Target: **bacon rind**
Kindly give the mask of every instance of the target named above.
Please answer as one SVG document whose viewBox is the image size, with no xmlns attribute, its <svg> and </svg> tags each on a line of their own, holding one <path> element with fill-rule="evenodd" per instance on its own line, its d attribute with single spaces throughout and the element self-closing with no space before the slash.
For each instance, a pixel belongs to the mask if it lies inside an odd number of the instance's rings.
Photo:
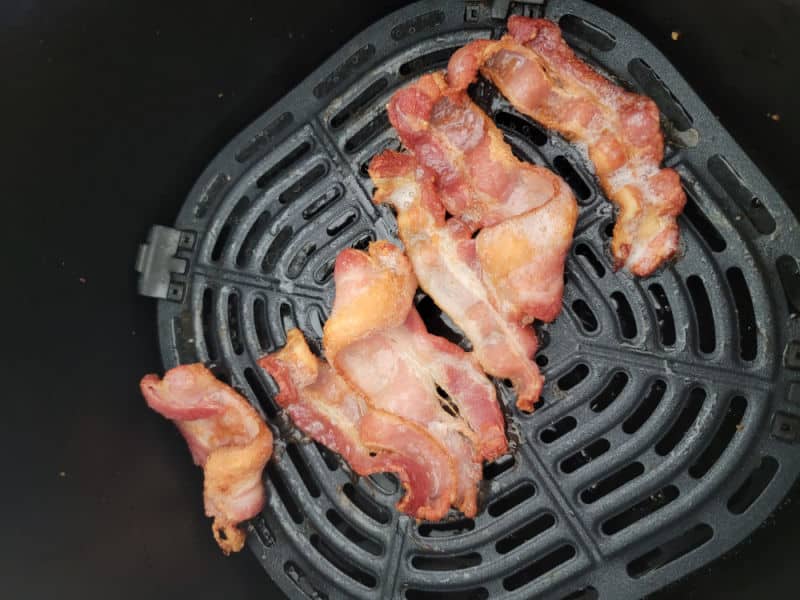
<svg viewBox="0 0 800 600">
<path fill-rule="evenodd" d="M 396 92 L 389 101 L 387 108 L 389 118 L 404 145 L 416 156 L 419 163 L 434 172 L 440 200 L 448 210 L 472 230 L 497 224 L 509 218 L 524 214 L 554 199 L 572 197 L 572 192 L 562 179 L 546 168 L 521 161 L 514 156 L 502 133 L 491 120 L 469 97 L 464 90 L 449 87 L 441 71 L 424 76 Z"/>
<path fill-rule="evenodd" d="M 522 326 L 502 314 L 499 308 L 500 302 L 482 276 L 475 245 L 468 228 L 455 218 L 445 221 L 445 211 L 438 199 L 433 176 L 428 170 L 420 167 L 414 156 L 387 151 L 374 158 L 368 170 L 377 190 L 372 201 L 392 205 L 396 208 L 399 233 L 421 286 L 464 333 L 473 345 L 473 353 L 484 370 L 491 375 L 512 380 L 517 396 L 517 405 L 521 410 L 530 411 L 540 395 L 543 379 L 535 363 L 530 360 L 538 345 L 533 330 Z"/>
<path fill-rule="evenodd" d="M 218 544 L 225 554 L 238 551 L 243 547 L 246 535 L 236 525 L 258 514 L 264 506 L 265 497 L 261 473 L 272 452 L 272 434 L 254 408 L 233 389 L 215 378 L 207 368 L 200 363 L 180 366 L 170 370 L 160 380 L 156 374 L 148 374 L 140 381 L 140 388 L 149 406 L 174 422 L 186 440 L 196 464 L 204 469 L 204 502 L 206 515 L 214 519 L 212 530 Z"/>
<path fill-rule="evenodd" d="M 455 477 L 452 460 L 440 443 L 431 437 L 425 429 L 388 413 L 370 408 L 364 399 L 325 363 L 312 354 L 299 330 L 293 329 L 287 332 L 287 343 L 281 350 L 259 359 L 258 364 L 273 377 L 279 388 L 275 401 L 286 410 L 298 428 L 315 440 L 341 455 L 355 472 L 364 476 L 381 472 L 395 473 L 406 492 L 397 505 L 397 509 L 418 519 L 439 520 L 448 513 Z"/>
<path fill-rule="evenodd" d="M 619 209 L 611 245 L 616 268 L 625 267 L 638 276 L 646 276 L 675 255 L 679 246 L 679 231 L 676 219 L 687 200 L 675 170 L 658 168 L 663 157 L 663 136 L 660 129 L 658 108 L 651 99 L 624 90 L 599 74 L 578 58 L 563 39 L 557 25 L 547 20 L 513 16 L 508 21 L 509 34 L 496 41 L 482 40 L 468 44 L 453 55 L 448 66 L 447 82 L 455 89 L 464 89 L 476 78 L 479 71 L 493 82 L 518 110 L 577 143 L 584 145 L 605 193 Z"/>
</svg>

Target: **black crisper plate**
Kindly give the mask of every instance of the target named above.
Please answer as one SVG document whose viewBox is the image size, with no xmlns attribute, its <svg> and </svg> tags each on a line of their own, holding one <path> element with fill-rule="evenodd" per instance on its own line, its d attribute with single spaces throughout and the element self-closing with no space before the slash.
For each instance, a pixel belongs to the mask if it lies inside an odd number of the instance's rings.
<svg viewBox="0 0 800 600">
<path fill-rule="evenodd" d="M 154 227 L 139 256 L 140 292 L 159 297 L 158 323 L 164 368 L 200 360 L 211 364 L 262 411 L 278 435 L 274 459 L 266 471 L 267 507 L 249 525 L 249 546 L 282 589 L 292 598 L 640 598 L 708 562 L 748 536 L 779 504 L 800 471 L 800 376 L 800 345 L 797 222 L 778 195 L 677 72 L 650 43 L 620 20 L 579 0 L 523 4 L 425 1 L 395 12 L 359 35 L 231 142 L 213 161 L 192 189 L 173 228 Z M 473 96 L 502 128 L 518 156 L 556 169 L 574 188 L 582 209 L 567 267 L 563 312 L 554 324 L 538 327 L 543 346 L 536 358 L 546 377 L 543 405 L 531 416 L 517 412 L 510 390 L 498 382 L 515 451 L 486 467 L 482 508 L 475 520 L 453 516 L 443 523 L 417 523 L 392 509 L 401 492 L 393 477 L 355 478 L 336 456 L 299 436 L 272 402 L 273 384 L 256 366 L 255 359 L 283 345 L 286 328 L 297 325 L 317 341 L 333 300 L 332 265 L 338 250 L 380 238 L 397 239 L 392 213 L 373 206 L 366 165 L 379 150 L 399 146 L 383 108 L 392 92 L 424 72 L 443 67 L 452 51 L 473 39 L 501 36 L 508 10 L 557 20 L 576 51 L 602 72 L 657 100 L 668 139 L 666 163 L 679 171 L 689 199 L 681 224 L 681 258 L 648 279 L 611 271 L 607 247 L 613 212 L 578 151 L 519 114 L 486 83 L 474 85 Z M 457 338 L 424 296 L 419 301 L 432 330 Z"/>
</svg>

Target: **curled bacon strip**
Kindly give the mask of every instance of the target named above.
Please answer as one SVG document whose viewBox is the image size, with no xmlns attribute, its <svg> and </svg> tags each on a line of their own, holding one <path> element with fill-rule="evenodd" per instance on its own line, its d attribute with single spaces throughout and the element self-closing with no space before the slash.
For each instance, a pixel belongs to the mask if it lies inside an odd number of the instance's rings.
<svg viewBox="0 0 800 600">
<path fill-rule="evenodd" d="M 265 496 L 261 474 L 272 452 L 272 434 L 253 407 L 233 389 L 215 378 L 211 372 L 201 364 L 191 364 L 173 368 L 160 379 L 154 374 L 147 375 L 141 380 L 140 388 L 149 406 L 167 418 L 173 420 L 186 440 L 195 463 L 204 469 L 204 501 L 206 515 L 214 518 L 212 529 L 216 541 L 225 554 L 238 551 L 244 546 L 245 534 L 236 525 L 258 514 L 264 506 Z"/>
<path fill-rule="evenodd" d="M 312 354 L 299 330 L 293 329 L 287 333 L 287 342 L 284 348 L 259 360 L 258 364 L 274 378 L 280 390 L 276 400 L 287 412 L 297 427 L 315 440 L 341 455 L 355 472 L 362 475 L 384 472 L 395 473 L 406 491 L 396 508 L 419 519 L 438 520 L 448 514 L 455 478 L 453 462 L 443 447 L 424 428 L 381 410 L 375 410 L 327 364 Z"/>
<path fill-rule="evenodd" d="M 574 201 L 549 203 L 537 210 L 482 230 L 475 241 L 467 228 L 456 217 L 445 221 L 445 211 L 438 199 L 433 174 L 419 165 L 414 156 L 388 151 L 374 158 L 368 170 L 376 186 L 374 202 L 391 204 L 395 207 L 400 235 L 421 286 L 464 333 L 471 342 L 474 354 L 486 373 L 511 380 L 517 393 L 517 406 L 529 412 L 541 393 L 542 378 L 537 366 L 530 359 L 538 346 L 533 329 L 520 326 L 518 316 L 525 313 L 548 317 L 558 312 L 563 288 L 563 265 L 576 215 Z M 568 214 L 558 216 L 558 224 L 548 223 L 551 211 L 557 207 Z M 505 238 L 519 244 L 505 249 Z"/>
<path fill-rule="evenodd" d="M 435 174 L 440 199 L 448 211 L 457 217 L 472 230 L 492 225 L 535 209 L 550 201 L 572 199 L 572 192 L 563 180 L 546 168 L 520 161 L 513 154 L 500 131 L 489 118 L 468 96 L 463 89 L 449 88 L 441 71 L 422 77 L 394 94 L 387 107 L 389 118 L 405 146 L 416 156 L 417 161 Z"/>
<path fill-rule="evenodd" d="M 481 458 L 495 458 L 507 450 L 502 417 L 493 387 L 473 359 L 456 345 L 428 333 L 412 304 L 417 284 L 408 259 L 399 248 L 385 241 L 371 243 L 367 252 L 350 249 L 343 250 L 337 259 L 334 271 L 336 294 L 331 315 L 325 326 L 323 341 L 327 358 L 345 378 L 365 395 L 372 406 L 423 426 L 443 444 L 453 458 L 456 468 L 457 484 L 451 503 L 469 517 L 477 512 L 477 485 L 481 478 Z M 451 408 L 452 414 L 442 409 L 443 404 Z"/>
<path fill-rule="evenodd" d="M 624 90 L 603 77 L 578 58 L 565 42 L 557 25 L 547 20 L 513 16 L 508 21 L 509 33 L 500 40 L 481 40 L 468 44 L 453 55 L 448 66 L 447 81 L 454 89 L 464 90 L 477 76 L 478 71 L 493 82 L 518 110 L 586 148 L 605 193 L 619 209 L 611 246 L 616 266 L 627 268 L 636 275 L 647 276 L 677 252 L 679 241 L 679 231 L 676 219 L 683 209 L 685 198 L 678 174 L 673 169 L 659 169 L 663 158 L 663 138 L 659 124 L 659 110 L 651 99 Z"/>
</svg>

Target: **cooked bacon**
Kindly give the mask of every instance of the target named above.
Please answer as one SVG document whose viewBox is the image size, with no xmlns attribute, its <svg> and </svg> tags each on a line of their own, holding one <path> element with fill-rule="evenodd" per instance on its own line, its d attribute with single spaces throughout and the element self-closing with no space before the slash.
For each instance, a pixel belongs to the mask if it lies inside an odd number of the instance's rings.
<svg viewBox="0 0 800 600">
<path fill-rule="evenodd" d="M 497 41 L 481 40 L 468 44 L 453 55 L 448 66 L 447 81 L 454 89 L 464 90 L 476 78 L 478 70 L 495 84 L 517 109 L 586 149 L 604 191 L 619 210 L 611 245 L 616 266 L 627 268 L 636 275 L 647 276 L 677 252 L 680 232 L 676 220 L 686 202 L 678 174 L 673 169 L 660 169 L 664 144 L 659 124 L 659 110 L 651 99 L 622 89 L 599 74 L 578 58 L 564 41 L 557 25 L 547 20 L 513 16 L 508 21 L 509 34 Z"/>
<path fill-rule="evenodd" d="M 389 413 L 371 408 L 364 399 L 325 363 L 312 354 L 299 330 L 293 329 L 287 333 L 287 344 L 280 350 L 257 361 L 275 380 L 280 390 L 276 400 L 287 412 L 296 426 L 310 437 L 341 455 L 355 472 L 364 476 L 381 472 L 396 473 L 406 492 L 397 505 L 397 509 L 418 519 L 439 520 L 448 513 L 455 478 L 452 460 L 440 443 L 433 439 L 425 429 Z"/>
<path fill-rule="evenodd" d="M 484 279 L 479 263 L 475 240 L 471 239 L 470 230 L 454 217 L 445 222 L 445 209 L 438 200 L 432 173 L 418 165 L 414 156 L 388 151 L 374 158 L 368 170 L 376 187 L 374 202 L 392 204 L 397 211 L 399 232 L 422 288 L 457 325 L 471 342 L 474 354 L 486 373 L 511 380 L 517 394 L 517 406 L 522 410 L 531 411 L 541 392 L 542 378 L 537 366 L 530 359 L 537 347 L 535 332 L 502 314 L 491 280 Z M 559 272 L 558 279 L 563 283 L 563 275 Z M 478 239 L 487 232 L 489 228 L 479 234 Z"/>
<path fill-rule="evenodd" d="M 464 90 L 449 88 L 441 71 L 422 77 L 393 95 L 387 107 L 389 118 L 405 146 L 415 155 L 419 163 L 435 172 L 441 203 L 471 229 L 489 226 L 539 207 L 552 200 L 571 201 L 572 192 L 562 179 L 547 169 L 518 160 L 491 119 L 470 99 Z"/>
<path fill-rule="evenodd" d="M 187 442 L 195 463 L 204 469 L 204 501 L 206 515 L 214 518 L 212 529 L 216 541 L 225 554 L 238 551 L 243 547 L 246 535 L 236 525 L 258 514 L 263 507 L 265 499 L 262 471 L 272 452 L 272 434 L 254 408 L 232 388 L 216 379 L 210 371 L 200 363 L 176 367 L 168 371 L 161 380 L 154 374 L 147 375 L 140 381 L 140 388 L 149 406 L 167 418 L 173 420 Z"/>
<path fill-rule="evenodd" d="M 412 304 L 416 281 L 407 258 L 399 248 L 385 241 L 371 243 L 367 252 L 350 249 L 343 250 L 337 259 L 334 271 L 336 294 L 331 315 L 325 326 L 323 341 L 327 358 L 343 376 L 366 396 L 371 405 L 423 426 L 448 449 L 456 466 L 457 488 L 450 503 L 469 517 L 477 512 L 477 485 L 481 478 L 481 459 L 485 456 L 495 457 L 506 450 L 502 419 L 494 389 L 471 357 L 455 345 L 429 335 Z M 360 331 L 354 331 L 351 318 L 353 306 L 368 308 L 360 316 Z M 404 298 L 395 304 L 396 313 L 388 316 L 379 299 Z M 442 403 L 451 407 L 452 414 L 443 410 Z M 354 337 L 342 338 L 343 330 Z M 463 406 L 465 419 L 459 414 Z M 373 306 L 364 300 L 376 301 Z"/>
</svg>

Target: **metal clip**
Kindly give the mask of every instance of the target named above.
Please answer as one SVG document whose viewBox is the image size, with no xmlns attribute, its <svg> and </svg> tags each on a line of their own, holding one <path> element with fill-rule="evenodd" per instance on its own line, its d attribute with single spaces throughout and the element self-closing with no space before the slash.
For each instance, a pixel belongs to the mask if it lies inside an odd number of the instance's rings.
<svg viewBox="0 0 800 600">
<path fill-rule="evenodd" d="M 135 263 L 135 270 L 140 274 L 138 282 L 138 291 L 140 295 L 181 302 L 185 292 L 185 283 L 172 281 L 172 274 L 186 274 L 189 262 L 187 259 L 177 257 L 178 250 L 192 250 L 197 236 L 192 232 L 181 231 L 160 225 L 154 225 L 149 231 L 146 243 L 140 244 Z"/>
</svg>

